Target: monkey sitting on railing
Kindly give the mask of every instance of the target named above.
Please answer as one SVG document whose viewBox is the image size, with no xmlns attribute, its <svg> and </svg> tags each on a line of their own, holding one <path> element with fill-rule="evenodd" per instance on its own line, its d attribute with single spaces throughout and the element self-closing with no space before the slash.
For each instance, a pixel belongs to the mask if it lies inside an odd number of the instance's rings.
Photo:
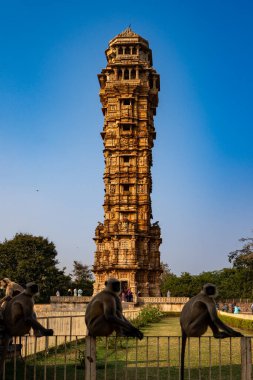
<svg viewBox="0 0 253 380">
<path fill-rule="evenodd" d="M 188 337 L 201 337 L 207 330 L 209 326 L 213 333 L 214 338 L 221 339 L 229 337 L 239 337 L 243 336 L 241 333 L 234 330 L 223 323 L 218 316 L 214 299 L 217 293 L 215 285 L 208 283 L 203 286 L 203 287 L 200 293 L 190 299 L 183 307 L 180 317 L 180 321 L 182 333 L 181 365 L 181 380 L 184 380 L 184 362 L 186 342 Z"/>
<path fill-rule="evenodd" d="M 143 333 L 132 325 L 123 315 L 121 301 L 119 297 L 121 286 L 119 280 L 110 277 L 105 283 L 106 288 L 102 291 L 95 295 L 88 305 L 86 311 L 85 320 L 89 335 L 93 337 L 102 336 L 109 336 L 114 330 L 118 336 L 137 337 L 138 339 L 143 339 Z"/>
<path fill-rule="evenodd" d="M 2 343 L 3 349 L 1 353 L 0 368 L 0 373 L 3 368 L 3 364 L 5 359 L 9 343 L 11 342 L 12 337 L 27 335 L 32 327 L 36 332 L 40 332 L 40 336 L 53 336 L 53 329 L 47 329 L 38 322 L 34 310 L 34 296 L 38 294 L 38 285 L 32 282 L 27 284 L 25 290 L 8 301 L 2 311 L 2 326 L 3 328 L 1 332 L 2 338 Z"/>
</svg>

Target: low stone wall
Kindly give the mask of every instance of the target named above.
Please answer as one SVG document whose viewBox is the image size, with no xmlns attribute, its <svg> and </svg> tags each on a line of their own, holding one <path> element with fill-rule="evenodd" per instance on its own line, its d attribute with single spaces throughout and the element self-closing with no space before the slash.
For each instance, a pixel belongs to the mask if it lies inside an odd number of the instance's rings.
<svg viewBox="0 0 253 380">
<path fill-rule="evenodd" d="M 58 312 L 53 311 L 49 312 L 45 312 L 37 313 L 37 318 L 40 323 L 45 327 L 50 328 L 54 330 L 54 335 L 60 335 L 64 336 L 67 335 L 71 336 L 84 335 L 86 334 L 85 315 L 85 312 L 74 313 L 69 311 L 65 312 L 61 311 Z M 127 319 L 131 320 L 137 317 L 141 311 L 141 307 L 136 307 L 128 309 L 123 309 L 123 314 Z"/>
<path fill-rule="evenodd" d="M 166 304 L 184 304 L 190 299 L 187 297 L 139 297 L 139 302 L 146 304 L 150 303 L 155 304 L 165 303 Z"/>
<path fill-rule="evenodd" d="M 36 304 L 34 305 L 34 309 L 37 315 L 38 314 L 49 312 L 52 310 L 51 305 L 52 304 Z"/>
<path fill-rule="evenodd" d="M 92 297 L 88 297 L 68 296 L 62 296 L 56 297 L 58 296 L 51 296 L 50 299 L 51 310 L 56 311 L 65 311 L 67 310 L 73 312 L 82 312 L 86 309 L 85 305 L 87 305 L 90 301 Z"/>
<path fill-rule="evenodd" d="M 85 311 L 86 305 L 90 301 L 92 297 L 88 297 L 62 296 L 56 297 L 58 296 L 51 296 L 50 301 L 51 311 L 55 312 L 68 311 L 75 313 L 77 312 L 81 312 Z M 167 311 L 180 312 L 185 303 L 190 299 L 186 297 L 138 297 L 136 304 L 142 306 L 146 305 L 151 304 L 158 307 L 163 311 Z M 134 307 L 134 303 L 122 302 L 123 309 L 130 308 Z"/>
<path fill-rule="evenodd" d="M 144 305 L 142 306 L 148 305 L 148 304 L 158 308 L 162 311 L 167 312 L 181 312 L 182 309 L 184 305 L 189 299 L 190 298 L 184 297 L 168 297 L 170 298 L 164 297 L 140 297 L 139 300 L 140 305 Z"/>
<path fill-rule="evenodd" d="M 85 312 L 74 313 L 69 311 L 65 312 L 61 311 L 56 312 L 54 311 L 43 311 L 38 313 L 39 308 L 38 306 L 37 315 L 37 319 L 44 327 L 54 329 L 54 336 L 50 337 L 46 337 L 36 338 L 32 336 L 28 341 L 27 337 L 22 337 L 21 342 L 23 346 L 22 356 L 28 356 L 33 354 L 36 352 L 40 352 L 51 347 L 58 346 L 62 344 L 84 338 L 87 331 L 85 321 Z M 123 314 L 127 319 L 131 320 L 137 317 L 141 311 L 141 307 L 136 307 L 132 308 L 123 310 Z"/>
</svg>

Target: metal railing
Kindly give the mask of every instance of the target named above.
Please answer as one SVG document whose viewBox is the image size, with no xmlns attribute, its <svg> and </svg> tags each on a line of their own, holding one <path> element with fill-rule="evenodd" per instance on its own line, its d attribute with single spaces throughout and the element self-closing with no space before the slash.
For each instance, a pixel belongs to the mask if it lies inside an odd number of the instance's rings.
<svg viewBox="0 0 253 380">
<path fill-rule="evenodd" d="M 29 336 L 13 340 L 12 349 L 4 365 L 3 380 L 77 380 L 81 379 L 90 380 L 149 380 L 154 379 L 165 380 L 173 380 L 180 379 L 180 360 L 181 336 L 146 336 L 141 341 L 131 338 L 121 338 L 113 336 L 108 338 L 99 338 L 95 339 L 81 335 L 77 336 L 61 335 L 57 336 L 37 338 Z M 198 338 L 190 338 L 187 342 L 185 361 L 185 380 L 252 380 L 252 354 L 251 345 L 253 337 L 233 338 L 218 340 L 208 336 Z M 44 350 L 38 350 L 38 342 L 44 346 Z"/>
</svg>

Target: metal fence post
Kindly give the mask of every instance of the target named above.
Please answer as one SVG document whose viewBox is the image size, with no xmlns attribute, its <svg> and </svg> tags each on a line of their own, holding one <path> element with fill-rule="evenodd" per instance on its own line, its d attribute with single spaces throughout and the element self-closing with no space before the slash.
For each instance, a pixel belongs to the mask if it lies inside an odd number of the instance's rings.
<svg viewBox="0 0 253 380">
<path fill-rule="evenodd" d="M 96 339 L 92 337 L 88 336 L 86 336 L 85 341 L 86 346 L 85 363 L 85 380 L 96 380 Z"/>
<path fill-rule="evenodd" d="M 252 380 L 252 359 L 251 342 L 251 338 L 249 337 L 242 337 L 241 340 L 241 380 Z"/>
</svg>

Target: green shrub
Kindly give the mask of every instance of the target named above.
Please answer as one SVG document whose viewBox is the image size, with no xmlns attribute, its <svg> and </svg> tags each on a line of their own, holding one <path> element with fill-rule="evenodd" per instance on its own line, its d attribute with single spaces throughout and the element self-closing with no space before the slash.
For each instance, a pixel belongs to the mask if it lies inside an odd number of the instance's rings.
<svg viewBox="0 0 253 380">
<path fill-rule="evenodd" d="M 233 327 L 245 330 L 249 330 L 253 331 L 253 320 L 249 320 L 245 319 L 237 318 L 225 315 L 219 315 L 220 319 L 225 323 Z"/>
<path fill-rule="evenodd" d="M 131 322 L 134 326 L 138 328 L 143 327 L 149 324 L 150 323 L 155 323 L 159 321 L 164 317 L 166 316 L 166 313 L 165 313 L 161 311 L 157 308 L 152 306 L 147 306 L 143 308 L 138 316 L 138 317 L 131 321 Z"/>
</svg>

